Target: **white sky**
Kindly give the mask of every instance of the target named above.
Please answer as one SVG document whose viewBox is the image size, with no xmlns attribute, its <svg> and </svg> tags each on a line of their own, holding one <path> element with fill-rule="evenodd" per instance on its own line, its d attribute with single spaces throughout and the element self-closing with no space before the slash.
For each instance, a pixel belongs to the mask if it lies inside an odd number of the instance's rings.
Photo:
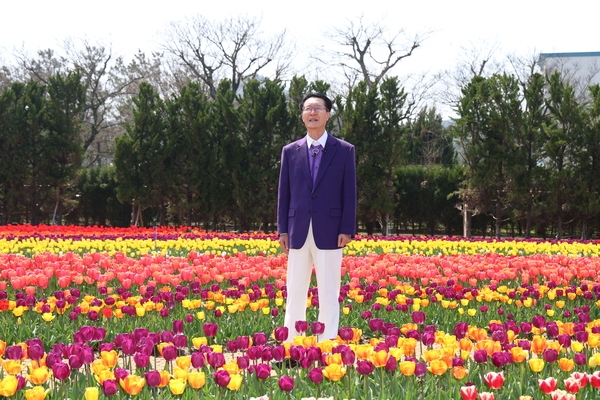
<svg viewBox="0 0 600 400">
<path fill-rule="evenodd" d="M 266 32 L 275 32 L 286 28 L 290 39 L 296 40 L 300 51 L 298 63 L 304 63 L 307 58 L 302 52 L 313 52 L 326 41 L 324 34 L 331 26 L 344 27 L 348 20 L 363 15 L 365 19 L 376 21 L 383 19 L 387 27 L 398 29 L 403 28 L 410 36 L 428 31 L 432 32 L 411 57 L 401 62 L 393 74 L 401 75 L 450 69 L 461 55 L 461 49 L 483 44 L 500 46 L 497 55 L 502 56 L 512 53 L 523 56 L 529 56 L 541 52 L 577 52 L 600 51 L 597 19 L 600 7 L 595 0 L 547 1 L 529 0 L 480 1 L 466 0 L 323 0 L 319 1 L 229 0 L 105 0 L 98 2 L 82 0 L 30 0 L 26 1 L 2 0 L 0 6 L 0 62 L 12 59 L 12 49 L 23 46 L 31 55 L 40 49 L 52 48 L 58 50 L 65 37 L 85 37 L 91 40 L 100 39 L 113 45 L 113 50 L 126 58 L 140 49 L 147 54 L 157 48 L 158 32 L 169 22 L 198 14 L 217 19 L 239 15 L 262 16 L 262 29 Z"/>
</svg>

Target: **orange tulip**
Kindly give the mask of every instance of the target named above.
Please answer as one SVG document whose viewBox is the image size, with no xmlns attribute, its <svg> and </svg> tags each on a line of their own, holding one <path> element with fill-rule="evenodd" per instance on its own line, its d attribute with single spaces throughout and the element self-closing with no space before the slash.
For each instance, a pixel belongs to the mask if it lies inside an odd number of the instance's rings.
<svg viewBox="0 0 600 400">
<path fill-rule="evenodd" d="M 375 367 L 384 367 L 386 364 L 389 357 L 389 355 L 386 350 L 381 350 L 376 352 L 372 352 L 370 357 L 371 361 Z"/>
<path fill-rule="evenodd" d="M 114 350 L 106 351 L 101 351 L 100 356 L 101 359 L 105 366 L 109 368 L 114 368 L 117 364 L 119 356 L 118 355 L 117 351 L 113 349 Z"/>
<path fill-rule="evenodd" d="M 410 361 L 401 361 L 399 365 L 399 369 L 404 376 L 413 376 L 416 368 L 416 364 L 414 362 Z"/>
<path fill-rule="evenodd" d="M 455 379 L 461 380 L 465 378 L 468 374 L 468 370 L 465 367 L 461 366 L 457 366 L 452 368 L 452 373 Z"/>
<path fill-rule="evenodd" d="M 323 375 L 328 379 L 332 381 L 338 381 L 342 379 L 346 372 L 346 368 L 338 364 L 333 364 L 326 366 L 323 370 Z"/>
<path fill-rule="evenodd" d="M 559 366 L 559 367 L 562 371 L 569 372 L 573 370 L 575 365 L 574 360 L 565 358 L 560 358 L 557 362 Z"/>
<path fill-rule="evenodd" d="M 430 362 L 428 369 L 430 372 L 436 375 L 442 375 L 448 370 L 448 366 L 445 361 L 439 360 L 434 360 Z"/>
<path fill-rule="evenodd" d="M 135 395 L 139 394 L 144 387 L 146 382 L 144 378 L 140 376 L 133 374 L 129 374 L 124 379 L 120 379 L 119 383 L 125 392 L 131 395 Z"/>
</svg>

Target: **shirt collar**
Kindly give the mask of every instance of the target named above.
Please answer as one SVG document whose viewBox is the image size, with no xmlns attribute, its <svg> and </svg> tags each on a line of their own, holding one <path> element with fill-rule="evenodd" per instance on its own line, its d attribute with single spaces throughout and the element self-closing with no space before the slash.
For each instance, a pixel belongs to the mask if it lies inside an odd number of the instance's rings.
<svg viewBox="0 0 600 400">
<path fill-rule="evenodd" d="M 319 144 L 324 148 L 327 141 L 328 136 L 328 132 L 326 130 L 322 136 L 318 139 Z M 306 135 L 307 145 L 310 150 L 310 148 L 314 140 L 308 134 Z"/>
</svg>

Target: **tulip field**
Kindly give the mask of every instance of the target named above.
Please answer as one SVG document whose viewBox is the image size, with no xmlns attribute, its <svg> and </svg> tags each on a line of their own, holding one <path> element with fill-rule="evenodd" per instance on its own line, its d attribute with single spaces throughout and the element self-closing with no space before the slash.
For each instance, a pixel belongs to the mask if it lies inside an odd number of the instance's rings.
<svg viewBox="0 0 600 400">
<path fill-rule="evenodd" d="M 304 334 L 291 339 L 283 326 L 286 292 L 286 256 L 281 254 L 276 235 L 213 233 L 194 228 L 116 228 L 17 225 L 0 227 L 0 398 L 36 400 L 46 399 L 399 399 L 600 399 L 600 242 L 440 238 L 399 236 L 386 238 L 359 236 L 343 250 L 340 330 L 335 340 L 318 340 L 324 326 L 316 321 L 319 300 L 314 281 L 307 295 L 307 321 L 297 321 L 296 328 Z"/>
</svg>

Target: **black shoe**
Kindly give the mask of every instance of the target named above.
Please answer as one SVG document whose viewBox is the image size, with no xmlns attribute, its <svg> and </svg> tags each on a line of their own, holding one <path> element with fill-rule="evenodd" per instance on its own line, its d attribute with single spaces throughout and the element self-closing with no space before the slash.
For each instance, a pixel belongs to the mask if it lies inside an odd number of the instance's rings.
<svg viewBox="0 0 600 400">
<path fill-rule="evenodd" d="M 275 368 L 279 368 L 280 369 L 284 367 L 287 368 L 294 368 L 299 366 L 300 365 L 299 361 L 288 358 L 286 358 L 283 360 L 274 362 L 273 365 Z"/>
</svg>

